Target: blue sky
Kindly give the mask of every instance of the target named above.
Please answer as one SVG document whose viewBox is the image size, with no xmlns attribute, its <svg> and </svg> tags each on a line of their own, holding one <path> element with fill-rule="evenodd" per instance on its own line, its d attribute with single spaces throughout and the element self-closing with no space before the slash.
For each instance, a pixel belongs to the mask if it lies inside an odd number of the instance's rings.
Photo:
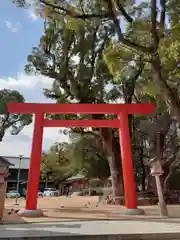
<svg viewBox="0 0 180 240">
<path fill-rule="evenodd" d="M 4 88 L 15 89 L 20 91 L 28 102 L 49 102 L 49 100 L 44 97 L 42 93 L 44 88 L 50 88 L 52 84 L 52 80 L 41 76 L 26 76 L 23 70 L 26 63 L 27 56 L 31 51 L 32 47 L 38 45 L 40 37 L 43 32 L 43 20 L 36 17 L 32 11 L 18 8 L 9 0 L 1 0 L 0 17 L 0 29 L 1 33 L 0 42 L 0 89 Z M 31 144 L 33 129 L 33 123 L 27 127 L 17 136 L 11 136 L 8 132 L 5 136 L 2 143 L 0 143 L 0 155 L 9 155 L 9 149 L 13 149 L 13 153 L 10 155 L 15 155 L 22 154 L 26 156 L 29 156 L 31 148 Z M 43 149 L 48 149 L 54 141 L 59 141 L 59 138 L 66 139 L 59 135 L 57 129 L 46 128 L 44 134 Z"/>
<path fill-rule="evenodd" d="M 0 64 L 1 67 L 0 74 L 1 77 L 10 76 L 8 75 L 15 76 L 19 72 L 23 71 L 23 68 L 26 61 L 27 55 L 31 52 L 32 46 L 36 46 L 43 31 L 43 19 L 33 20 L 29 12 L 22 9 L 18 8 L 13 4 L 12 5 L 11 0 L 1 0 L 0 17 L 0 28 L 1 32 L 0 45 L 0 51 L 1 55 Z"/>
</svg>

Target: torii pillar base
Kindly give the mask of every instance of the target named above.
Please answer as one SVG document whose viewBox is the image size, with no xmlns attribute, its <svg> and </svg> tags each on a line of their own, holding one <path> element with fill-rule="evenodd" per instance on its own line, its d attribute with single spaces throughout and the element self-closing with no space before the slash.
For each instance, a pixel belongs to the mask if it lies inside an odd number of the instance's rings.
<svg viewBox="0 0 180 240">
<path fill-rule="evenodd" d="M 35 210 L 29 210 L 23 209 L 19 211 L 18 214 L 18 215 L 22 217 L 33 218 L 43 217 L 43 215 L 44 215 L 42 210 L 39 209 Z"/>
<path fill-rule="evenodd" d="M 126 208 L 122 210 L 121 210 L 120 214 L 125 215 L 145 215 L 145 211 L 144 210 L 139 208 L 133 209 Z"/>
</svg>

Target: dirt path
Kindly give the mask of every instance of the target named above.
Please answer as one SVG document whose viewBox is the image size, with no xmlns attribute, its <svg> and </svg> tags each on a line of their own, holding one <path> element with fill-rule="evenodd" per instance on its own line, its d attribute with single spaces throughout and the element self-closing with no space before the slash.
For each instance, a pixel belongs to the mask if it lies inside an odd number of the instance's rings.
<svg viewBox="0 0 180 240">
<path fill-rule="evenodd" d="M 152 206 L 142 207 L 145 211 L 145 216 L 125 216 L 121 214 L 123 207 L 121 206 L 108 205 L 102 204 L 98 204 L 98 197 L 85 197 L 73 196 L 72 198 L 60 197 L 46 197 L 38 199 L 38 207 L 44 211 L 44 217 L 38 218 L 23 218 L 18 216 L 15 212 L 10 209 L 23 209 L 25 205 L 25 199 L 18 199 L 19 206 L 14 205 L 15 200 L 11 199 L 7 199 L 5 204 L 7 209 L 4 215 L 4 222 L 8 223 L 35 222 L 47 222 L 81 220 L 96 220 L 101 219 L 105 220 L 130 219 L 138 219 L 157 218 L 161 218 L 159 214 L 158 207 L 156 206 Z M 170 217 L 180 217 L 180 209 L 179 204 L 175 206 L 168 206 L 169 213 Z"/>
</svg>

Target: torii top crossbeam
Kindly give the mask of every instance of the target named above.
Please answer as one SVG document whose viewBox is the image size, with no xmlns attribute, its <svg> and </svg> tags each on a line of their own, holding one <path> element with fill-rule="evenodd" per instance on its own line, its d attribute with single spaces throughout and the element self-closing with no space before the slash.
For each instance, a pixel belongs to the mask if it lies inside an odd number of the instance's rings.
<svg viewBox="0 0 180 240">
<path fill-rule="evenodd" d="M 153 113 L 154 109 L 154 105 L 152 104 L 57 104 L 25 103 L 9 103 L 8 106 L 8 111 L 11 113 L 28 114 L 38 112 L 40 111 L 46 113 L 52 113 L 61 114 L 65 113 L 74 114 L 105 114 L 103 113 L 110 114 L 119 114 L 120 112 L 124 112 L 128 114 L 149 114 Z"/>
</svg>

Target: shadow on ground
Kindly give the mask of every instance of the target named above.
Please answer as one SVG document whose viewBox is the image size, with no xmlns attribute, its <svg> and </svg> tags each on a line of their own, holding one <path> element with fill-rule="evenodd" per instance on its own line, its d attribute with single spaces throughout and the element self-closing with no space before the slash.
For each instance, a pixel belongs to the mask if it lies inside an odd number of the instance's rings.
<svg viewBox="0 0 180 240">
<path fill-rule="evenodd" d="M 120 211 L 114 211 L 113 213 L 112 209 L 108 211 L 109 210 L 97 209 L 86 208 L 76 207 L 68 207 L 66 208 L 55 208 L 54 211 L 48 212 L 48 209 L 43 209 L 46 217 L 50 219 L 56 219 L 60 221 L 63 219 L 70 220 L 83 220 L 81 221 L 88 220 L 110 220 L 108 221 L 115 220 L 129 220 L 129 221 L 133 220 L 151 222 L 163 222 L 176 223 L 180 223 L 180 219 L 179 216 L 175 216 L 173 213 L 172 215 L 170 210 L 169 218 L 160 216 L 161 215 L 157 215 L 157 211 L 156 210 L 156 214 L 152 214 L 152 211 L 150 216 L 147 211 L 146 210 L 146 214 L 143 216 L 122 215 Z M 57 215 L 58 212 L 60 214 L 56 217 L 55 214 Z"/>
<path fill-rule="evenodd" d="M 6 209 L 5 208 L 2 222 L 3 224 L 10 223 L 27 223 L 27 221 L 16 213 L 10 209 Z"/>
</svg>

